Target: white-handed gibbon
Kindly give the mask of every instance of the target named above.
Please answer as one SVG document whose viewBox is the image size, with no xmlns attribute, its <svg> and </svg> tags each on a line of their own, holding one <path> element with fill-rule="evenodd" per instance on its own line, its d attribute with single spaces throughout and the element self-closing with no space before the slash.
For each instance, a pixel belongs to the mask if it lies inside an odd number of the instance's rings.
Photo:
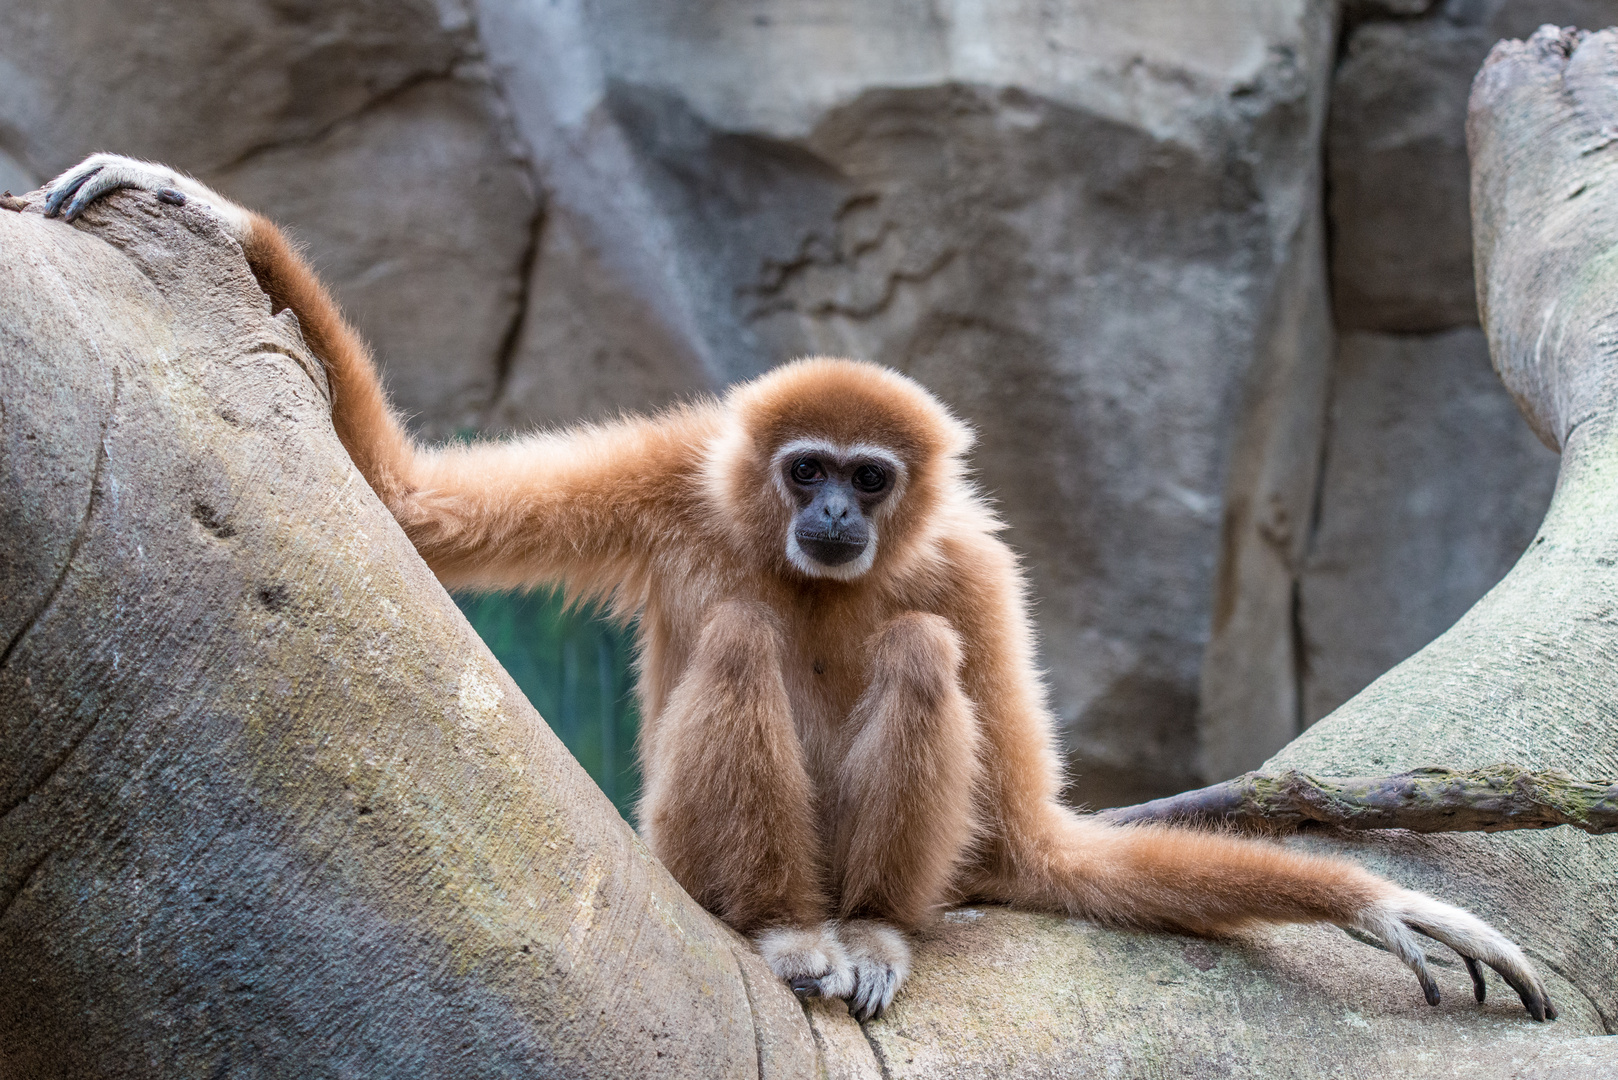
<svg viewBox="0 0 1618 1080">
<path fill-rule="evenodd" d="M 637 812 L 642 836 L 683 887 L 704 906 L 755 941 L 771 968 L 801 996 L 839 996 L 861 1020 L 882 1012 L 909 971 L 907 934 L 950 903 L 988 900 L 1122 925 L 1212 935 L 1255 922 L 1325 921 L 1371 934 L 1413 969 L 1431 1003 L 1439 1000 L 1415 932 L 1443 941 L 1465 958 L 1479 1001 L 1485 995 L 1479 960 L 1501 972 L 1536 1020 L 1556 1016 L 1540 979 L 1516 945 L 1468 912 L 1395 885 L 1343 860 L 1297 854 L 1275 844 L 1180 828 L 1103 826 L 1059 803 L 1060 769 L 1032 637 L 1025 580 L 991 509 L 964 474 L 971 432 L 915 381 L 872 364 L 832 359 L 799 360 L 700 404 L 515 440 L 427 449 L 410 440 L 387 403 L 367 348 L 275 225 L 162 166 L 97 154 L 49 186 L 46 213 L 74 217 L 87 203 L 124 186 L 209 205 L 237 240 L 275 308 L 291 307 L 330 376 L 335 429 L 362 473 L 446 586 L 493 589 L 557 583 L 573 596 L 603 598 L 620 616 L 638 616 L 644 793 Z"/>
</svg>

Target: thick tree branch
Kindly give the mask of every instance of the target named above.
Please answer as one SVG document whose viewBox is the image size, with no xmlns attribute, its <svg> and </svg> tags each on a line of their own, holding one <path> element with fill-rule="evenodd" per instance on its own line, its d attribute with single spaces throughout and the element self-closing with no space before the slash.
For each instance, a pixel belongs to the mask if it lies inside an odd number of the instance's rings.
<svg viewBox="0 0 1618 1080">
<path fill-rule="evenodd" d="M 1291 831 L 1312 823 L 1359 830 L 1400 829 L 1426 833 L 1544 829 L 1567 824 L 1594 834 L 1618 833 L 1618 783 L 1582 782 L 1559 770 L 1531 771 L 1509 763 L 1468 771 L 1432 768 L 1379 777 L 1317 778 L 1301 771 L 1252 772 L 1222 783 L 1141 804 L 1100 812 L 1100 817 L 1117 825 L 1148 822 L 1223 823 L 1264 831 Z"/>
</svg>

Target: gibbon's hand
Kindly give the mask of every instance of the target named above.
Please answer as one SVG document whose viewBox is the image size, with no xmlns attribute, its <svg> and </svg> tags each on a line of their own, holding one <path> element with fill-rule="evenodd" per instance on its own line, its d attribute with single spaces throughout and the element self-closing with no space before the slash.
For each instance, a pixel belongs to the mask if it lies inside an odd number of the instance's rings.
<svg viewBox="0 0 1618 1080">
<path fill-rule="evenodd" d="M 1430 1006 L 1439 1004 L 1439 989 L 1426 968 L 1425 956 L 1415 936 L 1416 932 L 1445 944 L 1461 956 L 1472 979 L 1475 999 L 1481 1004 L 1485 999 L 1486 988 L 1479 961 L 1491 967 L 1515 990 L 1532 1018 L 1537 1021 L 1555 1020 L 1558 1014 L 1536 972 L 1515 944 L 1472 914 L 1420 893 L 1398 889 L 1361 911 L 1353 925 L 1374 937 L 1415 972 Z"/>
<path fill-rule="evenodd" d="M 51 181 L 45 188 L 46 200 L 45 215 L 71 221 L 96 200 L 122 188 L 135 188 L 155 193 L 159 199 L 178 205 L 193 202 L 214 211 L 232 235 L 241 240 L 246 237 L 249 215 L 246 210 L 223 198 L 196 180 L 161 165 L 114 154 L 100 153 L 91 156 Z"/>
</svg>

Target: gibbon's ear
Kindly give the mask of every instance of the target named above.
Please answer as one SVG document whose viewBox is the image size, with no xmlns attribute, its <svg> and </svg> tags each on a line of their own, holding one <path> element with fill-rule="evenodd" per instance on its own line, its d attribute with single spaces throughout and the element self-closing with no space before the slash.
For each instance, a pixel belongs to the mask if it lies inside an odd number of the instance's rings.
<svg viewBox="0 0 1618 1080">
<path fill-rule="evenodd" d="M 752 552 L 767 563 L 779 563 L 781 570 L 787 566 L 786 546 L 792 515 L 771 477 L 770 453 L 756 443 L 754 436 L 728 403 L 722 428 L 706 445 L 702 474 L 710 512 L 719 519 L 713 523 L 722 527 L 739 551 Z"/>
</svg>

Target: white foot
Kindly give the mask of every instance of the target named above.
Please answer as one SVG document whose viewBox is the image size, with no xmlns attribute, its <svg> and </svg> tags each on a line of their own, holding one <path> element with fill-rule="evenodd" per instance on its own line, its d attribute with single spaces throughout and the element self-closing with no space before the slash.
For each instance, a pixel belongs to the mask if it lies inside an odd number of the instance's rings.
<svg viewBox="0 0 1618 1080">
<path fill-rule="evenodd" d="M 839 927 L 839 933 L 854 973 L 854 989 L 848 1000 L 849 1011 L 858 1020 L 863 1021 L 882 1015 L 910 971 L 910 950 L 902 932 L 890 925 L 876 920 L 850 920 Z"/>
<path fill-rule="evenodd" d="M 847 998 L 855 989 L 854 973 L 849 957 L 838 937 L 836 923 L 827 922 L 812 928 L 779 927 L 761 932 L 756 939 L 757 947 L 772 971 L 785 981 L 800 999 L 819 997 Z"/>
</svg>

